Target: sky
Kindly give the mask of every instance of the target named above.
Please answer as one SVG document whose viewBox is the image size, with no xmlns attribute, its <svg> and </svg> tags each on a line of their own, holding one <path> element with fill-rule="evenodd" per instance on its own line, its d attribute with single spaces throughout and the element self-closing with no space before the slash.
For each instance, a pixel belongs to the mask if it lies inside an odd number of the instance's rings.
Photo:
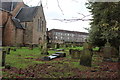
<svg viewBox="0 0 120 80">
<path fill-rule="evenodd" d="M 82 1 L 78 0 L 23 0 L 25 3 L 26 4 L 30 6 L 39 6 L 42 1 L 42 3 L 43 7 L 45 16 L 47 23 L 47 27 L 49 30 L 52 29 L 60 29 L 73 31 L 88 32 L 88 31 L 83 28 L 90 28 L 90 24 L 89 26 L 90 21 L 81 21 L 83 20 L 68 22 L 64 21 L 60 21 L 57 19 L 80 19 L 84 17 L 82 14 L 84 14 L 86 16 L 86 15 L 90 15 L 90 13 L 88 9 L 86 7 L 85 2 L 87 2 L 87 0 Z M 89 16 L 87 17 L 84 18 L 86 19 L 91 19 L 91 16 Z M 57 1 L 59 1 L 59 5 L 58 3 Z"/>
</svg>

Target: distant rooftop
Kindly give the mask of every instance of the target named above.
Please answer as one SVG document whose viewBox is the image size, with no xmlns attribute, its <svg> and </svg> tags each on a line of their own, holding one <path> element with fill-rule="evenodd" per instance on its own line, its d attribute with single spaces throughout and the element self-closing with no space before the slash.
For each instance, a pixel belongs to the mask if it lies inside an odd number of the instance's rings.
<svg viewBox="0 0 120 80">
<path fill-rule="evenodd" d="M 76 31 L 72 31 L 59 29 L 52 29 L 50 30 L 49 31 L 49 32 L 53 31 L 58 32 L 64 32 L 71 33 L 84 34 L 88 35 L 90 33 Z"/>
</svg>

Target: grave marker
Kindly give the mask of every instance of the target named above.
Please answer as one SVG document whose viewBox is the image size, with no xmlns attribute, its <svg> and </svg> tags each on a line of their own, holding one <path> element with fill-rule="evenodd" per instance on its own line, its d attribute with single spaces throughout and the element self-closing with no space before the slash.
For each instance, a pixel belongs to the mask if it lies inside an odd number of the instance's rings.
<svg viewBox="0 0 120 80">
<path fill-rule="evenodd" d="M 62 52 L 56 52 L 56 53 L 49 56 L 46 56 L 41 59 L 47 61 L 48 61 L 52 60 L 56 58 L 62 57 L 66 57 L 66 53 Z"/>
<path fill-rule="evenodd" d="M 118 62 L 120 62 L 120 45 L 119 48 L 119 53 Z"/>
<path fill-rule="evenodd" d="M 3 51 L 2 54 L 2 66 L 5 66 L 5 63 L 6 51 Z"/>
<path fill-rule="evenodd" d="M 82 65 L 86 66 L 91 67 L 92 61 L 92 49 L 91 51 L 92 47 L 91 44 L 90 44 L 86 41 L 83 45 L 83 49 L 80 59 L 80 65 Z"/>
<path fill-rule="evenodd" d="M 111 47 L 109 42 L 108 41 L 105 45 L 105 47 L 103 49 L 103 53 L 104 53 L 103 57 L 103 61 L 110 61 L 111 63 L 112 59 L 111 56 L 112 58 L 112 47 Z"/>
<path fill-rule="evenodd" d="M 73 49 L 70 50 L 71 58 L 76 59 L 80 59 L 80 57 L 81 51 L 77 50 L 71 50 Z"/>
<path fill-rule="evenodd" d="M 12 49 L 8 48 L 7 49 L 7 54 L 10 54 L 10 50 Z"/>
</svg>

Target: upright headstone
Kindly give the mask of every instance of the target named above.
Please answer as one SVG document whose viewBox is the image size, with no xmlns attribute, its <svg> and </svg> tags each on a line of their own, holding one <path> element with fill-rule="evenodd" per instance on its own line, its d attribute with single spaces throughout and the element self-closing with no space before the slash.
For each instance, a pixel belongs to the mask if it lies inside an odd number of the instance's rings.
<svg viewBox="0 0 120 80">
<path fill-rule="evenodd" d="M 86 66 L 91 67 L 92 61 L 92 50 L 91 52 L 92 48 L 91 45 L 86 41 L 83 45 L 83 49 L 80 59 L 80 65 L 82 65 Z"/>
<path fill-rule="evenodd" d="M 10 54 L 10 50 L 12 49 L 8 48 L 7 49 L 7 54 Z"/>
<path fill-rule="evenodd" d="M 120 62 L 120 45 L 119 48 L 119 53 L 118 62 Z"/>
<path fill-rule="evenodd" d="M 49 55 L 47 47 L 47 43 L 45 43 L 42 45 L 41 54 Z"/>
<path fill-rule="evenodd" d="M 29 49 L 33 50 L 33 47 L 35 46 L 31 45 L 30 44 Z"/>
<path fill-rule="evenodd" d="M 59 44 L 57 42 L 55 45 L 56 50 L 58 47 L 59 49 Z"/>
<path fill-rule="evenodd" d="M 5 66 L 5 63 L 6 51 L 3 51 L 2 54 L 2 66 Z"/>
<path fill-rule="evenodd" d="M 105 47 L 103 49 L 103 55 L 104 53 L 103 57 L 103 61 L 112 61 L 111 55 L 112 53 L 112 47 L 111 47 L 109 42 L 108 41 L 105 45 Z"/>
<path fill-rule="evenodd" d="M 69 49 L 69 54 L 70 56 L 72 54 L 72 50 L 74 49 Z"/>
<path fill-rule="evenodd" d="M 80 59 L 81 51 L 77 50 L 70 49 L 69 51 L 71 56 L 71 58 L 76 59 Z"/>
<path fill-rule="evenodd" d="M 13 51 L 16 51 L 16 48 L 13 48 Z"/>
</svg>

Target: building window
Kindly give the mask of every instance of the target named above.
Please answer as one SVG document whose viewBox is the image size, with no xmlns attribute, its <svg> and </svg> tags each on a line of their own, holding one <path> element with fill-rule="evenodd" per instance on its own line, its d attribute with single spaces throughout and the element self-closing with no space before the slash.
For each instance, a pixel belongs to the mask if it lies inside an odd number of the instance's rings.
<svg viewBox="0 0 120 80">
<path fill-rule="evenodd" d="M 43 23 L 44 23 L 43 19 L 41 19 L 41 30 L 43 33 Z"/>
<path fill-rule="evenodd" d="M 37 31 L 40 31 L 40 19 L 38 19 L 38 26 Z"/>
<path fill-rule="evenodd" d="M 40 31 L 42 31 L 42 18 L 40 16 Z"/>
<path fill-rule="evenodd" d="M 40 33 L 40 31 L 43 32 L 43 26 L 44 22 L 41 16 L 39 20 L 38 18 L 38 28 L 37 29 Z"/>
</svg>

